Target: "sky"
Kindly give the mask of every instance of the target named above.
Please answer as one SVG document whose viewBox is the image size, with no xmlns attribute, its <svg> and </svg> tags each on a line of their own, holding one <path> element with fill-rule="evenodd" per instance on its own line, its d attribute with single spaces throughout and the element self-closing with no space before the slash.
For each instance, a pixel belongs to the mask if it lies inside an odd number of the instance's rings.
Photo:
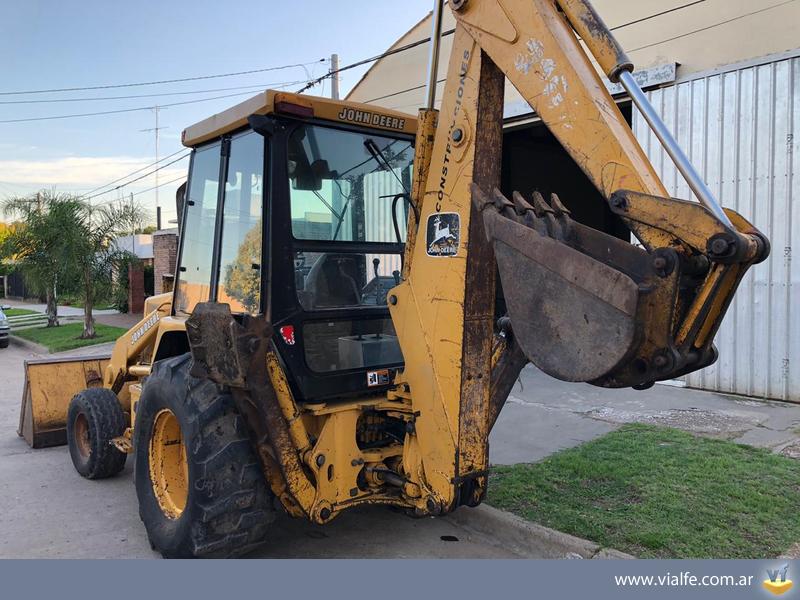
<svg viewBox="0 0 800 600">
<path fill-rule="evenodd" d="M 124 2 L 101 0 L 0 0 L 0 190 L 0 199 L 45 189 L 89 195 L 92 190 L 137 170 L 146 175 L 156 153 L 154 128 L 156 111 L 148 107 L 239 94 L 231 97 L 159 108 L 159 158 L 181 151 L 180 132 L 187 126 L 271 87 L 297 91 L 307 80 L 327 73 L 331 53 L 339 53 L 340 67 L 381 53 L 429 12 L 433 0 L 348 0 L 344 1 L 298 0 L 287 2 L 244 0 L 135 0 Z M 96 204 L 115 201 L 132 193 L 155 224 L 155 174 L 123 188 L 91 199 Z M 186 158 L 159 171 L 159 183 L 177 180 L 158 189 L 164 228 L 175 216 L 174 193 L 189 165 Z M 205 76 L 302 64 L 259 73 L 166 84 L 42 93 L 12 93 L 67 88 L 115 85 Z M 342 98 L 355 85 L 368 66 L 342 72 L 340 84 Z M 5 121 L 129 109 L 145 109 L 108 115 L 17 122 Z M 329 96 L 330 82 L 306 92 Z M 87 100 L 96 97 L 172 94 L 122 99 Z"/>
</svg>

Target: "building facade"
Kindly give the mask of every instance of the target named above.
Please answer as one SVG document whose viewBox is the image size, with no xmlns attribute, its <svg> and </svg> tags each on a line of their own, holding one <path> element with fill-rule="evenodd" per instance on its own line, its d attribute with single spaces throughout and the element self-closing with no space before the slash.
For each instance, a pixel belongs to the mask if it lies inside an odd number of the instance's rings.
<svg viewBox="0 0 800 600">
<path fill-rule="evenodd" d="M 594 5 L 632 59 L 651 101 L 724 206 L 734 208 L 768 235 L 772 243 L 771 257 L 749 271 L 716 339 L 721 359 L 714 365 L 685 378 L 688 386 L 756 397 L 800 401 L 800 321 L 796 314 L 800 308 L 800 266 L 792 258 L 792 240 L 800 237 L 798 148 L 800 115 L 800 37 L 796 34 L 800 16 L 800 2 L 781 0 L 641 0 L 635 3 L 616 0 L 594 0 Z M 575 166 L 513 88 L 506 85 L 503 188 L 526 190 L 555 188 L 557 180 L 562 199 L 590 193 L 579 173 L 568 176 Z M 371 103 L 414 114 L 424 101 L 428 48 L 427 43 L 378 60 L 348 95 L 349 100 Z M 640 115 L 620 91 L 610 88 L 638 139 L 673 197 L 689 199 L 691 193 Z M 428 16 L 390 47 L 395 49 L 430 36 Z M 444 35 L 438 76 L 440 97 L 453 35 Z M 587 223 L 602 223 L 603 215 L 584 211 Z M 455 27 L 451 12 L 445 10 L 444 32 Z"/>
</svg>

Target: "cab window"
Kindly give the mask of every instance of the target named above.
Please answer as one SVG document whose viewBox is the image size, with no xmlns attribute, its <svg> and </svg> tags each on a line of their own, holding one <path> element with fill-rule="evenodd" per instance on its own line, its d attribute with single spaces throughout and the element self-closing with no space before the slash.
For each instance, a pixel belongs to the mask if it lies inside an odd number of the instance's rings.
<svg viewBox="0 0 800 600">
<path fill-rule="evenodd" d="M 185 209 L 186 214 L 181 235 L 182 249 L 174 302 L 176 314 L 189 314 L 198 302 L 208 301 L 210 297 L 210 282 L 219 185 L 220 161 L 220 142 L 196 149 L 193 156 Z"/>
<path fill-rule="evenodd" d="M 264 137 L 251 131 L 232 138 L 224 193 L 219 274 L 216 301 L 229 304 L 232 312 L 256 314 L 260 309 L 261 285 L 263 171 L 264 157 Z"/>
<path fill-rule="evenodd" d="M 301 125 L 293 131 L 289 143 L 289 163 L 292 233 L 296 240 L 312 240 L 401 243 L 405 241 L 408 205 L 404 199 L 395 200 L 396 196 L 410 189 L 413 160 L 413 146 L 410 140 L 385 137 L 380 135 L 351 132 L 312 125 Z"/>
</svg>

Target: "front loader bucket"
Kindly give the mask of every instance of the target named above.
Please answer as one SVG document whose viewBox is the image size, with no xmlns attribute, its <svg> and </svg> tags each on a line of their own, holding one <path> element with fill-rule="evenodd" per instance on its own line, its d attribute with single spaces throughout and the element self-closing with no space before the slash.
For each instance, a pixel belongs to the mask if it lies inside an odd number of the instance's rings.
<svg viewBox="0 0 800 600">
<path fill-rule="evenodd" d="M 608 387 L 637 386 L 658 379 L 645 361 L 637 361 L 637 353 L 645 346 L 659 347 L 659 337 L 666 339 L 669 328 L 669 317 L 653 318 L 651 313 L 656 302 L 673 303 L 677 279 L 663 268 L 673 259 L 668 255 L 660 256 L 662 265 L 644 250 L 627 242 L 575 222 L 554 194 L 548 203 L 535 192 L 531 204 L 516 192 L 510 202 L 498 190 L 489 198 L 476 185 L 473 189 L 473 199 L 482 212 L 485 232 L 494 249 L 513 335 L 528 359 L 544 372 L 563 381 L 592 383 Z M 659 316 L 672 313 L 658 309 Z"/>
<path fill-rule="evenodd" d="M 110 356 L 95 356 L 54 359 L 29 360 L 24 363 L 25 375 L 18 433 L 32 448 L 41 448 L 66 444 L 66 422 L 69 403 L 76 393 L 88 387 L 101 384 L 103 371 L 109 362 Z"/>
</svg>

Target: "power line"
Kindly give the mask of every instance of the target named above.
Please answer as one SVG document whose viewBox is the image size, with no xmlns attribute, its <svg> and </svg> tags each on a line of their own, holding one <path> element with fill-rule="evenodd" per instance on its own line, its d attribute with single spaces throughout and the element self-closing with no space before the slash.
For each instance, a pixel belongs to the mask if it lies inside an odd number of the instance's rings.
<svg viewBox="0 0 800 600">
<path fill-rule="evenodd" d="M 90 195 L 104 188 L 119 182 L 129 177 L 154 166 L 179 154 L 186 150 L 182 147 L 181 149 L 150 164 L 144 166 L 136 170 L 110 182 L 90 190 L 81 195 Z"/>
<path fill-rule="evenodd" d="M 636 24 L 683 9 L 692 6 L 705 2 L 707 0 L 697 0 L 675 7 L 638 19 L 610 28 L 611 31 L 613 31 Z"/>
<path fill-rule="evenodd" d="M 137 192 L 132 193 L 127 197 L 134 197 L 174 183 L 181 180 L 185 180 L 187 176 L 183 175 L 177 178 L 164 182 L 160 183 L 156 186 L 151 187 Z M 99 203 L 93 206 L 99 207 L 112 205 L 119 202 L 127 202 L 127 198 L 121 197 L 119 198 Z"/>
<path fill-rule="evenodd" d="M 431 38 L 427 37 L 394 49 L 389 50 L 379 55 L 353 63 L 327 73 L 313 80 L 296 93 L 301 93 L 333 75 L 373 62 L 392 55 L 400 53 L 429 42 Z M 440 37 L 445 37 L 453 34 L 456 29 L 451 29 L 442 33 Z"/>
<path fill-rule="evenodd" d="M 185 180 L 187 176 L 183 175 L 176 178 L 144 190 L 130 194 L 134 197 L 154 190 L 162 187 L 176 182 L 180 180 Z"/>
<path fill-rule="evenodd" d="M 84 196 L 84 199 L 88 201 L 94 198 L 120 189 L 149 176 L 177 162 L 186 158 L 192 153 L 186 152 L 185 154 L 169 162 L 164 164 L 153 170 L 143 174 L 136 178 L 109 189 L 89 196 Z M 105 185 L 100 187 L 106 187 Z"/>
<path fill-rule="evenodd" d="M 277 86 L 284 87 L 304 83 L 305 80 L 290 81 L 251 85 L 188 91 L 178 92 L 168 92 L 149 94 L 142 94 L 118 96 L 89 97 L 85 98 L 68 98 L 37 100 L 24 100 L 0 101 L 0 105 L 9 105 L 72 102 L 95 101 L 130 99 L 197 94 L 236 90 L 263 89 L 267 89 Z"/>
<path fill-rule="evenodd" d="M 371 103 L 379 100 L 386 99 L 392 97 L 411 91 L 413 91 L 424 88 L 428 85 L 426 83 L 403 90 L 391 93 L 365 101 L 365 103 Z M 446 82 L 446 78 L 437 80 L 437 85 L 440 83 Z"/>
<path fill-rule="evenodd" d="M 381 54 L 345 66 L 337 70 L 331 71 L 311 81 L 296 93 L 300 93 L 314 86 L 335 74 L 373 62 L 392 55 L 397 54 L 430 42 L 431 37 L 427 37 L 394 49 L 389 50 Z M 665 15 L 684 8 L 705 2 L 707 0 L 695 0 L 686 4 L 679 6 L 610 28 L 616 30 L 654 18 Z M 378 99 L 379 99 L 422 88 L 426 85 L 423 85 L 401 91 Z M 453 34 L 456 29 L 450 29 L 441 34 L 442 38 Z"/>
<path fill-rule="evenodd" d="M 79 91 L 148 86 L 182 82 L 203 80 L 235 76 L 281 70 L 297 67 L 303 67 L 323 62 L 328 60 L 323 58 L 312 62 L 291 64 L 287 65 L 220 74 L 208 75 L 144 82 L 100 85 L 77 87 L 72 87 L 32 90 L 18 91 L 10 91 L 0 92 L 0 96 L 64 92 L 69 91 Z"/>
<path fill-rule="evenodd" d="M 134 112 L 148 110 L 153 110 L 155 106 L 140 107 L 96 112 L 37 117 L 5 120 L 0 120 L 0 124 L 9 123 L 15 123 L 41 121 L 96 116 Z M 160 104 L 158 108 L 164 108 L 191 104 L 214 100 L 234 97 L 251 94 L 252 90 L 247 92 L 241 92 L 200 99 L 164 104 Z"/>
<path fill-rule="evenodd" d="M 786 0 L 786 1 L 741 15 L 697 29 L 666 39 L 632 49 L 631 52 L 640 50 L 679 39 L 720 26 L 724 25 L 737 20 L 789 4 L 796 0 Z"/>
</svg>

